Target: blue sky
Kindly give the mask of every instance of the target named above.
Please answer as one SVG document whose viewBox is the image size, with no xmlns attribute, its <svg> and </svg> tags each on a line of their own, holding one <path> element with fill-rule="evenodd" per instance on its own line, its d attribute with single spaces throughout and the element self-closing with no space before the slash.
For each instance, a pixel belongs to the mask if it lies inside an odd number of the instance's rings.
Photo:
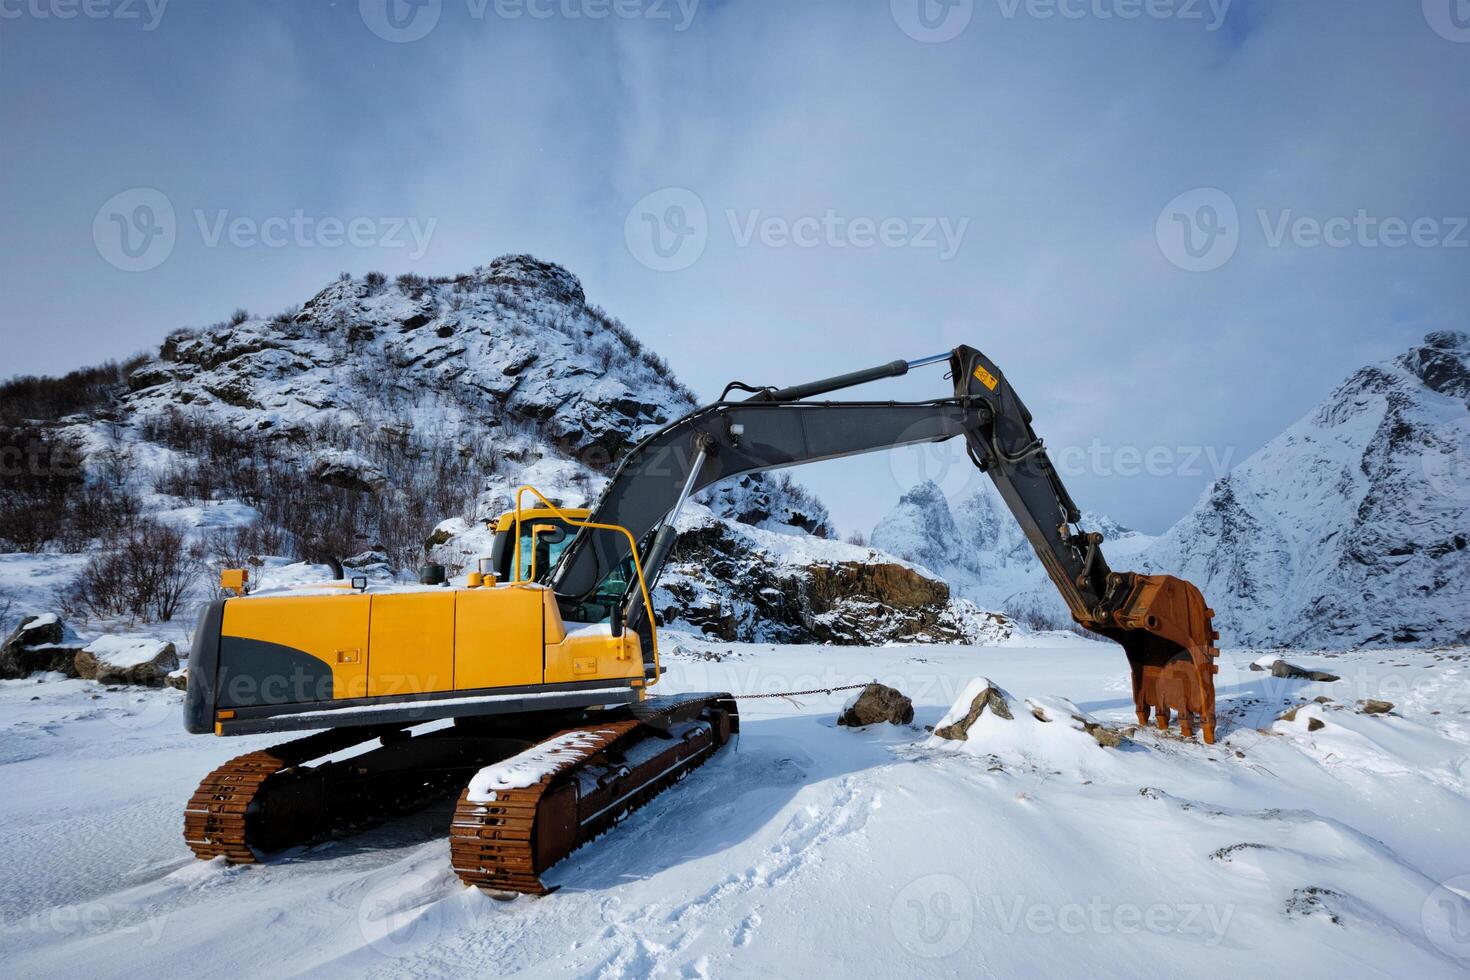
<svg viewBox="0 0 1470 980">
<path fill-rule="evenodd" d="M 154 346 L 170 328 L 214 322 L 240 306 L 267 313 L 302 301 L 340 271 L 451 273 L 517 250 L 561 262 L 583 279 L 589 298 L 621 318 L 702 395 L 714 397 L 727 379 L 786 384 L 968 342 L 989 352 L 1020 389 L 1081 503 L 1153 532 L 1172 524 L 1210 481 L 1310 408 L 1358 365 L 1401 351 L 1431 329 L 1469 327 L 1470 185 L 1470 7 L 1464 0 L 1147 0 L 899 0 L 752 2 L 649 0 L 344 0 L 328 3 L 87 0 L 0 0 L 0 203 L 0 374 L 57 371 Z M 868 528 L 921 473 L 962 494 L 973 479 L 957 460 L 896 455 L 803 470 L 845 528 Z M 174 239 L 164 259 L 138 272 L 104 242 L 108 210 L 133 216 L 139 187 L 159 191 L 174 211 Z M 946 384 L 934 368 L 871 393 L 906 399 L 942 394 Z M 359 223 L 358 244 L 333 244 L 331 220 Z M 274 217 L 278 239 L 225 234 L 230 220 L 264 233 Z"/>
</svg>

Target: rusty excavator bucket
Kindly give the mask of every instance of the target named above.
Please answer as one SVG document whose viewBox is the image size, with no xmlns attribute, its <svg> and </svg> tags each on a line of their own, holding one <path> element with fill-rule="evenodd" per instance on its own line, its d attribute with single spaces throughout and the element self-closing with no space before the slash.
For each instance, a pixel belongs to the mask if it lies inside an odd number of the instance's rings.
<svg viewBox="0 0 1470 980">
<path fill-rule="evenodd" d="M 1215 743 L 1215 683 L 1218 633 L 1212 627 L 1213 610 L 1208 607 L 1200 591 L 1189 582 L 1170 576 L 1126 573 L 1119 576 L 1117 586 L 1129 589 L 1125 600 L 1114 612 L 1081 624 L 1122 644 L 1130 663 L 1134 703 L 1140 725 L 1148 725 L 1151 711 L 1159 730 L 1168 729 L 1172 712 L 1177 714 L 1182 736 L 1193 737 L 1193 716 L 1198 715 L 1204 743 Z"/>
</svg>

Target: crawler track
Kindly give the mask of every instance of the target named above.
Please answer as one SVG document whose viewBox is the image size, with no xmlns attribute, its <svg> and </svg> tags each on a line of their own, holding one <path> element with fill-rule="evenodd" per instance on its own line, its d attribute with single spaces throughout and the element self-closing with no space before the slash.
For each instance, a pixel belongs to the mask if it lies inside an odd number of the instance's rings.
<svg viewBox="0 0 1470 980">
<path fill-rule="evenodd" d="M 525 765 L 544 775 L 530 787 L 499 789 L 473 800 L 468 786 L 460 796 L 450 832 L 451 862 L 461 880 L 489 891 L 543 895 L 551 891 L 539 878 L 546 869 L 611 827 L 626 814 L 643 805 L 713 756 L 738 729 L 738 711 L 730 695 L 703 695 L 646 702 L 635 718 L 590 724 L 561 731 L 500 765 Z"/>
<path fill-rule="evenodd" d="M 223 855 L 230 864 L 255 864 L 262 854 L 358 829 L 452 796 L 479 767 L 522 750 L 529 742 L 452 727 L 414 737 L 400 727 L 380 728 L 346 728 L 321 733 L 234 758 L 206 776 L 185 807 L 184 838 L 196 856 L 205 860 Z M 324 761 L 327 757 L 381 739 L 383 744 L 343 761 Z"/>
</svg>

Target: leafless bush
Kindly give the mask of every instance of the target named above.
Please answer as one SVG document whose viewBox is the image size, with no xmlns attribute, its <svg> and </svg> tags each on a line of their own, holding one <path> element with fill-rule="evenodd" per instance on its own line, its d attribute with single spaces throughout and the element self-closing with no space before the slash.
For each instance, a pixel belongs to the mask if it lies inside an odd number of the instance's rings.
<svg viewBox="0 0 1470 980">
<path fill-rule="evenodd" d="M 57 519 L 55 541 L 63 552 L 80 553 L 91 549 L 97 541 L 113 537 L 132 526 L 142 512 L 142 502 L 124 485 L 101 481 L 91 481 L 79 485 L 68 495 L 64 512 Z"/>
<path fill-rule="evenodd" d="M 293 305 L 274 315 L 271 319 L 272 324 L 281 327 L 289 326 L 295 321 L 301 310 L 300 305 Z"/>
<path fill-rule="evenodd" d="M 104 404 L 119 391 L 129 375 L 149 359 L 146 355 L 137 355 L 121 363 L 110 361 L 96 367 L 77 370 L 59 378 L 40 376 L 21 376 L 0 384 L 0 427 L 19 425 L 31 421 L 54 421 L 69 415 L 86 411 Z"/>
<path fill-rule="evenodd" d="M 47 425 L 27 423 L 9 427 L 0 426 L 0 550 L 37 552 L 56 537 L 60 517 L 65 514 L 69 495 L 84 482 L 81 449 L 74 440 Z"/>
<path fill-rule="evenodd" d="M 202 551 L 188 547 L 184 535 L 175 528 L 149 518 L 140 518 L 124 533 L 110 543 L 101 555 L 89 563 L 65 595 L 64 602 L 69 609 L 80 610 L 98 618 L 127 616 L 146 622 L 166 622 L 172 619 L 197 582 L 201 569 Z"/>
</svg>

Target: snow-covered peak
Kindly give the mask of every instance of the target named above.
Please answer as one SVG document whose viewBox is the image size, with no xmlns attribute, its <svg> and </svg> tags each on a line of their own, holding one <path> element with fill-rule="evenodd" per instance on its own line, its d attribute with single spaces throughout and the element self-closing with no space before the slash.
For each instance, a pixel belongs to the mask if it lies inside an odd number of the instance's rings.
<svg viewBox="0 0 1470 980">
<path fill-rule="evenodd" d="M 1441 330 L 1398 357 L 1358 370 L 1313 410 L 1210 487 L 1193 509 L 1145 553 L 1149 566 L 1194 580 L 1217 611 L 1227 642 L 1261 645 L 1340 646 L 1454 641 L 1470 632 L 1470 334 Z"/>
<path fill-rule="evenodd" d="M 873 547 L 901 557 L 916 564 L 938 571 L 952 563 L 959 552 L 955 522 L 946 497 L 936 483 L 926 480 L 917 484 L 902 496 L 894 509 L 873 528 L 870 538 Z"/>
</svg>

